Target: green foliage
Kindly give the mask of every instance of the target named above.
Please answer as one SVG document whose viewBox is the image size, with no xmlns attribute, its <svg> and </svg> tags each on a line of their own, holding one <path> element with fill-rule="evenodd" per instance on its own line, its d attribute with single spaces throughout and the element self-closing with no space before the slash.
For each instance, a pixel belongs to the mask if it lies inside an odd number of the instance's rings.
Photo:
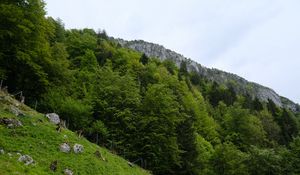
<svg viewBox="0 0 300 175">
<path fill-rule="evenodd" d="M 144 65 L 146 65 L 149 61 L 148 55 L 147 57 L 145 54 L 142 54 L 141 59 L 140 57 L 140 62 Z"/>
<path fill-rule="evenodd" d="M 260 111 L 264 109 L 263 106 L 263 105 L 258 98 L 255 98 L 253 102 L 253 109 L 257 111 Z"/>
<path fill-rule="evenodd" d="M 1 19 L 0 24 L 1 28 L 0 37 L 0 69 L 2 73 L 2 77 L 6 78 L 6 83 L 10 88 L 11 91 L 22 91 L 28 96 L 27 100 L 31 102 L 42 93 L 46 91 L 46 89 L 49 84 L 47 74 L 49 71 L 49 60 L 50 50 L 47 41 L 48 37 L 53 33 L 53 28 L 49 24 L 45 18 L 44 4 L 39 0 L 32 0 L 30 1 L 2 1 L 0 4 L 0 13 Z"/>
<path fill-rule="evenodd" d="M 216 146 L 214 155 L 213 156 L 212 161 L 215 171 L 216 174 L 233 175 L 239 175 L 248 174 L 246 162 L 248 158 L 247 154 L 239 150 L 233 143 L 229 142 L 226 142 L 221 145 Z"/>
<path fill-rule="evenodd" d="M 62 43 L 54 43 L 51 47 L 51 60 L 49 66 L 51 66 L 51 71 L 48 72 L 49 82 L 50 80 L 53 84 L 58 85 L 66 84 L 70 82 L 70 69 L 69 71 L 70 61 L 67 59 L 68 55 L 65 45 Z"/>
<path fill-rule="evenodd" d="M 230 87 L 228 89 L 227 87 L 218 85 L 216 82 L 213 82 L 213 83 L 210 89 L 206 92 L 210 103 L 211 103 L 213 107 L 215 107 L 220 103 L 218 102 L 222 101 L 227 105 L 233 105 L 237 98 L 236 94 L 232 86 L 228 86 Z"/>
<path fill-rule="evenodd" d="M 193 169 L 195 174 L 214 174 L 213 169 L 213 168 L 211 165 L 211 161 L 213 158 L 214 153 L 215 154 L 214 149 L 210 142 L 206 141 L 204 138 L 199 135 L 197 135 L 196 150 L 197 156 L 196 160 L 193 165 L 194 165 Z"/>
<path fill-rule="evenodd" d="M 279 121 L 282 131 L 283 137 L 283 141 L 285 144 L 289 143 L 292 139 L 298 135 L 299 131 L 299 122 L 294 115 L 289 111 L 285 109 L 284 109 L 281 116 L 280 115 Z"/>
<path fill-rule="evenodd" d="M 285 174 L 298 172 L 299 157 L 298 152 L 299 120 L 293 113 L 288 110 L 277 107 L 273 101 L 263 102 L 249 94 L 236 94 L 235 82 L 221 84 L 205 79 L 195 72 L 189 72 L 187 62 L 183 61 L 178 68 L 175 63 L 168 59 L 163 61 L 156 58 L 150 58 L 143 54 L 122 47 L 108 36 L 104 30 L 95 31 L 91 29 L 79 29 L 65 30 L 61 19 L 45 18 L 44 3 L 39 0 L 26 0 L 12 1 L 5 0 L 0 2 L 0 78 L 5 80 L 3 85 L 8 85 L 10 93 L 23 90 L 28 104 L 37 105 L 37 109 L 43 112 L 56 112 L 66 121 L 69 128 L 75 131 L 80 130 L 90 140 L 109 149 L 113 152 L 152 171 L 156 174 Z M 294 165 L 295 170 L 287 164 Z M 291 156 L 291 160 L 286 159 Z"/>
<path fill-rule="evenodd" d="M 250 170 L 251 174 L 259 174 L 263 175 L 274 174 L 283 174 L 282 170 L 282 165 L 284 165 L 283 158 L 280 154 L 276 153 L 276 151 L 272 149 L 260 149 L 254 146 L 252 146 L 250 150 L 250 156 L 248 162 L 249 172 Z"/>
<path fill-rule="evenodd" d="M 177 124 L 180 120 L 178 117 L 178 110 L 179 104 L 175 101 L 175 97 L 170 89 L 163 85 L 159 84 L 156 84 L 149 87 L 145 95 L 143 103 L 143 113 L 147 114 L 143 122 L 142 120 L 140 124 L 145 129 L 142 133 L 147 132 L 140 141 L 145 144 L 141 151 L 146 155 L 142 156 L 147 160 L 149 166 L 152 167 L 154 172 L 159 174 L 170 173 L 170 167 L 175 165 L 179 165 L 180 161 L 180 151 L 177 144 L 176 132 L 176 128 Z"/>
<path fill-rule="evenodd" d="M 80 129 L 84 130 L 88 125 L 91 120 L 91 112 L 92 108 L 90 105 L 82 103 L 81 101 L 72 99 L 73 98 L 66 98 L 60 106 L 58 113 L 60 113 L 64 120 L 65 119 L 67 121 L 68 125 L 71 129 Z"/>
<path fill-rule="evenodd" d="M 174 75 L 177 71 L 178 69 L 175 63 L 169 59 L 167 59 L 162 62 L 164 63 L 162 63 L 169 72 L 170 74 Z"/>
<path fill-rule="evenodd" d="M 186 61 L 182 61 L 180 64 L 180 66 L 178 76 L 179 80 L 180 80 L 184 79 L 182 78 L 188 75 L 187 62 Z"/>
<path fill-rule="evenodd" d="M 258 116 L 261 121 L 261 123 L 263 127 L 267 137 L 270 142 L 275 143 L 279 143 L 281 138 L 281 129 L 279 125 L 276 122 L 273 117 L 268 111 L 264 110 L 258 114 Z"/>
<path fill-rule="evenodd" d="M 278 118 L 280 114 L 280 110 L 272 100 L 268 99 L 267 107 L 268 111 L 270 111 L 272 115 L 273 116 L 277 119 Z"/>
<path fill-rule="evenodd" d="M 94 71 L 96 70 L 98 65 L 97 60 L 95 56 L 93 51 L 89 50 L 86 50 L 84 55 L 77 58 L 79 63 L 79 66 L 76 66 L 83 70 Z"/>
<path fill-rule="evenodd" d="M 225 134 L 226 139 L 228 139 L 240 147 L 246 149 L 248 146 L 253 145 L 263 145 L 265 141 L 265 132 L 262 125 L 261 121 L 255 116 L 251 115 L 248 110 L 244 109 L 237 105 L 233 105 L 235 106 L 230 107 L 227 112 L 224 116 L 224 125 L 226 136 Z"/>
<path fill-rule="evenodd" d="M 80 30 L 73 29 L 71 30 L 66 32 L 66 42 L 67 50 L 70 56 L 71 60 L 79 56 L 83 55 L 86 51 L 87 50 L 95 50 L 97 45 L 97 41 L 96 34 L 93 30 L 88 29 Z"/>
<path fill-rule="evenodd" d="M 9 111 L 10 107 L 18 103 L 20 103 L 13 99 L 7 94 L 0 91 L 0 96 L 6 99 L 0 101 L 0 118 L 10 118 L 20 120 L 23 125 L 22 127 L 12 128 L 8 128 L 4 125 L 0 123 L 0 148 L 4 150 L 5 154 L 0 155 L 0 175 L 23 174 L 38 175 L 63 174 L 64 169 L 69 168 L 76 174 L 97 174 L 114 175 L 118 174 L 127 175 L 134 175 L 151 174 L 136 166 L 130 167 L 127 161 L 118 156 L 113 154 L 108 150 L 90 142 L 84 138 L 80 138 L 76 133 L 64 128 L 59 132 L 55 131 L 57 126 L 49 122 L 45 116 L 22 104 L 17 107 L 26 115 L 21 117 L 17 117 Z M 72 146 L 77 143 L 84 146 L 84 150 L 81 154 L 76 154 L 72 151 L 69 153 L 60 152 L 59 145 L 65 142 Z M 18 161 L 20 156 L 19 153 L 23 155 L 30 155 L 36 163 L 29 165 L 24 165 L 24 163 Z M 57 169 L 54 173 L 50 169 L 50 164 L 57 159 Z M 100 152 L 105 161 L 102 160 L 102 158 L 95 155 L 96 150 Z M 98 121 L 94 126 L 101 128 L 102 126 Z"/>
<path fill-rule="evenodd" d="M 291 160 L 292 164 L 291 162 L 292 169 L 293 167 L 293 172 L 295 172 L 295 174 L 299 174 L 300 172 L 300 138 L 299 136 L 295 138 L 294 139 L 290 144 L 291 151 L 290 155 L 288 155 L 290 160 Z"/>
<path fill-rule="evenodd" d="M 54 27 L 55 31 L 54 30 L 54 35 L 53 35 L 49 38 L 51 46 L 53 43 L 60 42 L 64 42 L 66 38 L 65 37 L 65 30 L 64 25 L 61 19 L 54 20 L 52 17 L 48 17 L 47 19 L 49 22 L 51 26 L 51 23 Z"/>
<path fill-rule="evenodd" d="M 100 142 L 100 140 L 104 140 L 108 138 L 109 133 L 107 128 L 104 123 L 100 120 L 97 120 L 91 124 L 91 128 L 90 126 L 87 131 L 88 133 L 87 137 L 88 136 L 91 140 L 93 140 L 94 143 L 99 144 Z"/>
</svg>

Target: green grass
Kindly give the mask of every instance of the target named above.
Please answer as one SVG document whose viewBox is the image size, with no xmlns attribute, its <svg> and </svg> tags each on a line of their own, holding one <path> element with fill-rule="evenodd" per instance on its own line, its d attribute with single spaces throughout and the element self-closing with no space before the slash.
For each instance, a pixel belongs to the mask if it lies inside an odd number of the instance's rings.
<svg viewBox="0 0 300 175">
<path fill-rule="evenodd" d="M 128 165 L 127 161 L 118 156 L 111 153 L 106 149 L 102 148 L 97 145 L 91 143 L 84 138 L 79 138 L 76 134 L 64 128 L 60 133 L 55 130 L 56 126 L 49 122 L 47 118 L 26 106 L 21 104 L 17 107 L 23 111 L 26 116 L 18 117 L 10 112 L 10 105 L 16 105 L 18 102 L 6 94 L 0 91 L 0 118 L 14 118 L 20 120 L 24 126 L 18 128 L 10 129 L 3 125 L 0 125 L 0 148 L 4 149 L 5 153 L 0 155 L 0 175 L 10 175 L 31 174 L 35 175 L 52 174 L 63 174 L 63 170 L 66 168 L 70 169 L 76 174 L 81 175 L 85 174 L 94 175 L 98 175 L 102 174 L 109 175 L 138 175 L 151 174 L 137 166 L 132 167 Z M 72 147 L 76 142 L 84 146 L 84 153 L 76 154 L 72 151 L 69 153 L 64 153 L 59 151 L 59 145 L 64 142 L 68 142 Z M 26 165 L 23 163 L 18 161 L 19 155 L 16 153 L 26 154 L 34 158 L 35 164 L 31 165 Z M 57 169 L 54 173 L 49 169 L 50 165 L 54 160 L 58 161 Z M 101 152 L 106 161 L 104 161 L 93 154 L 98 150 Z M 11 156 L 7 155 L 11 152 Z"/>
</svg>

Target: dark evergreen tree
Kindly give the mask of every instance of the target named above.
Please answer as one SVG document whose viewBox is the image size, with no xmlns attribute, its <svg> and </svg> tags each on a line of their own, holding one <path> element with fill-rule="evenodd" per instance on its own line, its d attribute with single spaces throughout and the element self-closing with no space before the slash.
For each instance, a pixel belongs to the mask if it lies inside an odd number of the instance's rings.
<svg viewBox="0 0 300 175">
<path fill-rule="evenodd" d="M 191 174 L 195 173 L 195 169 L 197 169 L 197 166 L 201 166 L 197 162 L 199 155 L 197 151 L 197 139 L 196 130 L 194 126 L 194 121 L 193 117 L 189 116 L 186 116 L 186 119 L 178 125 L 177 129 L 178 137 L 177 135 L 178 139 L 179 148 L 182 152 L 180 156 L 182 157 L 182 161 L 180 165 L 176 170 L 177 174 Z"/>
<path fill-rule="evenodd" d="M 201 81 L 201 75 L 200 77 L 199 73 L 195 72 L 191 72 L 190 77 L 191 82 L 195 85 L 200 85 Z"/>
<path fill-rule="evenodd" d="M 277 119 L 280 114 L 280 110 L 276 105 L 271 99 L 268 99 L 267 108 L 276 119 Z"/>
<path fill-rule="evenodd" d="M 186 61 L 182 61 L 180 64 L 180 66 L 178 76 L 179 80 L 182 80 L 184 76 L 185 78 L 188 73 L 187 66 L 187 62 Z"/>
<path fill-rule="evenodd" d="M 284 144 L 288 144 L 291 140 L 292 142 L 293 137 L 296 137 L 298 135 L 299 131 L 299 122 L 291 112 L 285 109 L 284 108 L 281 116 L 279 120 L 279 124 L 281 127 L 282 132 L 283 136 L 283 140 Z"/>
<path fill-rule="evenodd" d="M 253 106 L 252 104 L 253 108 L 253 110 L 258 111 L 264 110 L 263 109 L 263 105 L 257 97 L 256 97 L 253 102 Z"/>
<path fill-rule="evenodd" d="M 144 53 L 143 53 L 140 59 L 140 62 L 144 65 L 146 65 L 149 61 L 149 57 Z"/>
</svg>

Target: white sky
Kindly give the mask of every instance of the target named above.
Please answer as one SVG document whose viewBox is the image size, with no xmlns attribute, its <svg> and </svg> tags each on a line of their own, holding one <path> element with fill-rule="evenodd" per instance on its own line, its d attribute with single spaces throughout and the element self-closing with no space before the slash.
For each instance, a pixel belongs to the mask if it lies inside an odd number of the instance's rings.
<svg viewBox="0 0 300 175">
<path fill-rule="evenodd" d="M 300 18 L 300 0 L 294 0 L 150 0 L 45 0 L 49 16 L 62 19 L 66 28 L 82 28 L 105 29 L 110 36 L 123 38 L 128 40 L 141 39 L 163 45 L 192 59 L 203 65 L 216 68 L 237 74 L 247 79 L 272 88 L 281 95 L 287 97 L 296 102 L 300 103 Z"/>
</svg>

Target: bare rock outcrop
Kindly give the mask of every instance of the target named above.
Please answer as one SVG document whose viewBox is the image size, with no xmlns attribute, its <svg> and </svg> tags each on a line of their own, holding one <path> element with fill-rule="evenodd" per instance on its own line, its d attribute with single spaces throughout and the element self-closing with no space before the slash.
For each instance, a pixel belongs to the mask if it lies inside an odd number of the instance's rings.
<svg viewBox="0 0 300 175">
<path fill-rule="evenodd" d="M 18 127 L 23 126 L 21 122 L 19 120 L 11 118 L 0 118 L 0 124 L 3 125 L 4 125 L 8 128 L 14 128 Z"/>
<path fill-rule="evenodd" d="M 65 169 L 64 172 L 65 175 L 73 175 L 73 171 L 69 169 Z"/>
<path fill-rule="evenodd" d="M 79 154 L 77 153 L 81 153 L 85 150 L 84 149 L 83 145 L 79 144 L 75 144 L 73 147 L 73 149 L 74 153 Z"/>
<path fill-rule="evenodd" d="M 34 163 L 34 162 L 33 158 L 28 155 L 20 155 L 19 159 L 18 160 L 19 162 L 23 162 L 25 165 L 29 165 Z"/>
<path fill-rule="evenodd" d="M 58 124 L 60 123 L 60 118 L 58 114 L 54 113 L 49 113 L 45 115 L 49 120 L 51 122 L 57 125 Z"/>
<path fill-rule="evenodd" d="M 70 152 L 71 148 L 69 144 L 67 143 L 62 143 L 59 148 L 61 152 L 68 153 Z"/>
<path fill-rule="evenodd" d="M 198 73 L 202 77 L 211 81 L 214 81 L 220 84 L 223 84 L 228 86 L 232 83 L 234 83 L 234 90 L 239 94 L 244 94 L 242 95 L 250 94 L 253 99 L 257 98 L 262 101 L 267 102 L 270 98 L 277 106 L 281 107 L 285 107 L 290 109 L 295 112 L 300 112 L 300 108 L 299 104 L 297 104 L 286 98 L 280 96 L 273 90 L 267 87 L 258 84 L 253 82 L 250 82 L 241 77 L 237 75 L 212 68 L 208 68 L 192 60 L 187 58 L 182 55 L 171 50 L 167 49 L 163 46 L 156 44 L 150 43 L 142 40 L 138 40 L 128 41 L 121 39 L 113 39 L 117 42 L 122 46 L 128 48 L 132 49 L 139 52 L 144 53 L 149 57 L 154 57 L 158 58 L 163 61 L 167 59 L 172 61 L 179 67 L 182 62 L 186 62 L 187 70 L 191 72 L 192 71 Z"/>
</svg>

